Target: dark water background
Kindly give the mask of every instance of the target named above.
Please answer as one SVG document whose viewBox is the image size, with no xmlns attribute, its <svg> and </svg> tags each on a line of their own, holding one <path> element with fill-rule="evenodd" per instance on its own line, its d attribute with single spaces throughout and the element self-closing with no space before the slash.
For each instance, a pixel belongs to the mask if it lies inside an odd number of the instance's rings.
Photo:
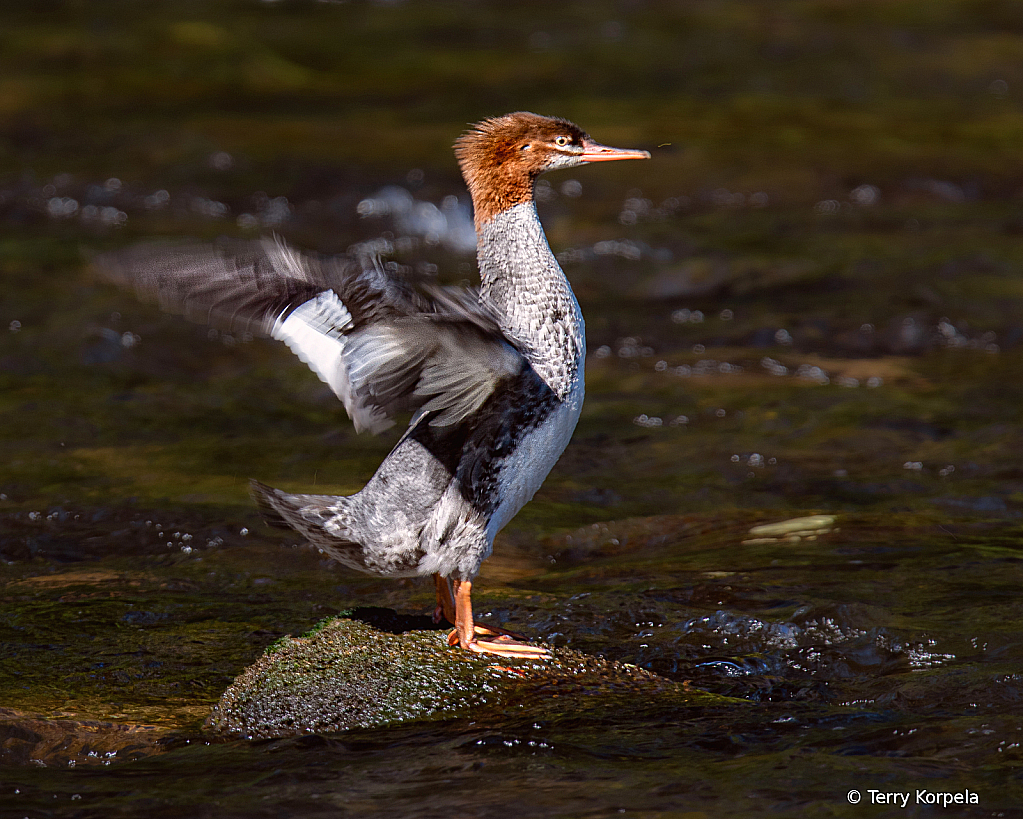
<svg viewBox="0 0 1023 819">
<path fill-rule="evenodd" d="M 1023 111 L 1023 4 L 1016 2 L 727 2 L 686 3 L 164 3 L 58 2 L 0 8 L 0 708 L 0 815 L 5 816 L 730 816 L 1023 816 L 1023 637 L 1020 632 L 1023 543 Z M 349 493 L 363 485 L 394 440 L 356 436 L 332 394 L 281 346 L 207 332 L 94 281 L 82 254 L 155 237 L 282 234 L 301 246 L 332 253 L 362 242 L 452 283 L 474 278 L 468 204 L 449 146 L 467 122 L 521 108 L 571 118 L 607 144 L 651 149 L 654 160 L 550 175 L 539 190 L 541 218 L 588 317 L 587 405 L 573 443 L 535 500 L 510 524 L 478 581 L 477 609 L 541 639 L 640 665 L 735 702 L 680 710 L 649 702 L 536 721 L 513 711 L 485 723 L 458 720 L 275 742 L 206 744 L 198 730 L 223 688 L 273 641 L 354 604 L 429 611 L 432 587 L 354 577 L 259 522 L 245 493 L 249 476 L 292 490 Z M 815 536 L 764 541 L 750 527 L 818 512 L 836 517 Z M 975 794 L 975 805 L 918 805 L 916 791 Z M 908 808 L 873 803 L 870 790 L 911 794 Z"/>
</svg>

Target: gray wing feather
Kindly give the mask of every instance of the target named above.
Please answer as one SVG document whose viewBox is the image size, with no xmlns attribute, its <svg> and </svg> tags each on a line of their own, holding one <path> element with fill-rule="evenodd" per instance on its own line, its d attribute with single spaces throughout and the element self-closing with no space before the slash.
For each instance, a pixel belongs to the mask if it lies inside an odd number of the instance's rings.
<svg viewBox="0 0 1023 819">
<path fill-rule="evenodd" d="M 338 282 L 357 274 L 360 269 L 356 260 L 345 257 L 323 260 L 313 256 L 303 257 L 275 238 L 256 242 L 224 241 L 213 244 L 150 243 L 93 258 L 94 265 L 104 278 L 134 289 L 141 299 L 157 303 L 165 311 L 183 315 L 190 320 L 228 331 L 270 335 L 277 318 Z"/>
<path fill-rule="evenodd" d="M 529 366 L 522 354 L 504 338 L 493 315 L 480 303 L 475 290 L 433 287 L 413 288 L 409 283 L 387 274 L 375 259 L 346 256 L 326 258 L 297 252 L 277 238 L 255 242 L 231 241 L 208 245 L 144 245 L 94 259 L 94 265 L 105 278 L 134 289 L 142 299 L 158 303 L 162 309 L 223 329 L 269 336 L 285 342 L 340 398 L 358 430 L 378 432 L 392 425 L 395 413 L 411 412 L 437 426 L 456 425 L 481 408 L 500 383 Z"/>
</svg>

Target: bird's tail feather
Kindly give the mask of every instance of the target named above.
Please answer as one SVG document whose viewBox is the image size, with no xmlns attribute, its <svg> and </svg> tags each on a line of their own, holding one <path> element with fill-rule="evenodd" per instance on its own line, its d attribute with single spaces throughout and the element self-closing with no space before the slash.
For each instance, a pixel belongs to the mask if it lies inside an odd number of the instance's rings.
<svg viewBox="0 0 1023 819">
<path fill-rule="evenodd" d="M 275 528 L 288 529 L 293 528 L 281 512 L 280 505 L 284 500 L 283 493 L 254 479 L 250 479 L 250 492 L 265 523 Z"/>
<path fill-rule="evenodd" d="M 327 541 L 336 546 L 343 544 L 358 545 L 358 539 L 346 537 L 345 529 L 338 520 L 338 511 L 349 499 L 341 496 L 291 494 L 251 479 L 250 490 L 258 509 L 267 524 L 279 528 L 295 530 L 317 545 Z"/>
</svg>

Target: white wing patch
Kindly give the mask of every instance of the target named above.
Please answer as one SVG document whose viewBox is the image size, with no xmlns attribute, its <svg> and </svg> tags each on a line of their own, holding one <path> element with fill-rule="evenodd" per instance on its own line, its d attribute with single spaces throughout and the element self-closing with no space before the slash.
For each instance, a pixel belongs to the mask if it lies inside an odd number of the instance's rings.
<svg viewBox="0 0 1023 819">
<path fill-rule="evenodd" d="M 351 384 L 345 359 L 346 347 L 350 341 L 343 334 L 353 326 L 351 314 L 334 291 L 324 291 L 315 298 L 304 303 L 294 310 L 282 321 L 278 320 L 272 328 L 271 336 L 283 342 L 326 383 L 344 404 L 358 431 L 368 430 L 375 433 L 391 425 L 388 419 L 373 408 L 361 407 L 353 399 Z"/>
</svg>

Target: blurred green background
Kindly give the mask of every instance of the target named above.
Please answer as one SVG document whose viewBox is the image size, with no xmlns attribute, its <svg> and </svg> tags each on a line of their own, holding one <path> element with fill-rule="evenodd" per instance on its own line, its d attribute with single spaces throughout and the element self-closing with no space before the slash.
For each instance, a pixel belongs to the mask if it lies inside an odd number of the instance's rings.
<svg viewBox="0 0 1023 819">
<path fill-rule="evenodd" d="M 1021 306 L 1023 8 L 1016 2 L 708 2 L 536 3 L 54 3 L 0 8 L 0 321 L 2 493 L 15 508 L 51 503 L 181 500 L 245 506 L 245 476 L 353 491 L 367 478 L 390 442 L 356 438 L 334 399 L 282 349 L 259 343 L 241 352 L 92 281 L 82 254 L 155 236 L 281 233 L 301 246 L 328 252 L 382 239 L 395 257 L 457 283 L 475 277 L 471 250 L 410 231 L 362 206 L 382 185 L 403 186 L 418 205 L 466 209 L 467 198 L 449 147 L 468 122 L 522 108 L 572 118 L 604 143 L 651 148 L 654 160 L 555 175 L 541 183 L 541 217 L 587 313 L 590 352 L 589 401 L 575 444 L 523 519 L 548 530 L 609 516 L 731 507 L 915 508 L 1016 515 L 1023 508 Z"/>
</svg>

